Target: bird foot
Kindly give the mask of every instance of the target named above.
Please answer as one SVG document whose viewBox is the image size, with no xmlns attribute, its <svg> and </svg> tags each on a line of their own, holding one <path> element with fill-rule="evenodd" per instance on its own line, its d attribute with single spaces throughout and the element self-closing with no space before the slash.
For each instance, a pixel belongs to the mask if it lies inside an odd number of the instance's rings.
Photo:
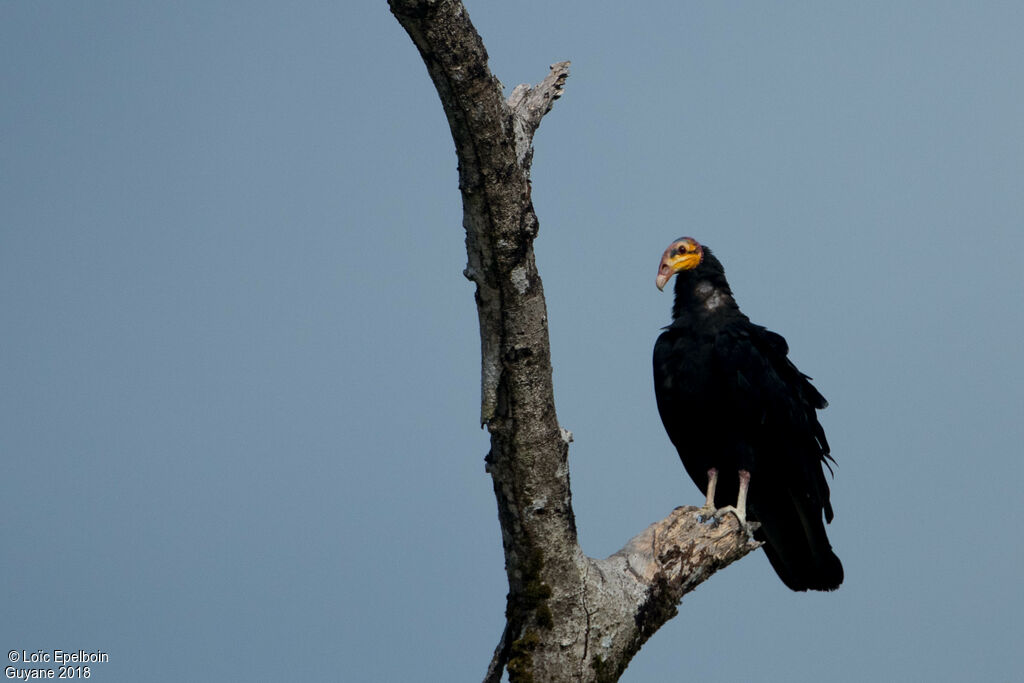
<svg viewBox="0 0 1024 683">
<path fill-rule="evenodd" d="M 745 525 L 746 521 L 745 512 L 742 512 L 734 506 L 725 506 L 714 511 L 714 517 L 720 519 L 730 512 L 736 516 L 741 525 Z"/>
<path fill-rule="evenodd" d="M 748 538 L 753 539 L 753 534 L 760 526 L 760 522 L 750 521 L 746 519 L 745 511 L 738 510 L 735 506 L 726 506 L 713 511 L 713 519 L 720 520 L 726 515 L 730 513 L 735 515 L 740 524 L 741 528 L 747 533 Z"/>
<path fill-rule="evenodd" d="M 708 522 L 716 518 L 717 514 L 717 510 L 713 506 L 705 505 L 697 511 L 698 519 L 701 523 Z"/>
</svg>

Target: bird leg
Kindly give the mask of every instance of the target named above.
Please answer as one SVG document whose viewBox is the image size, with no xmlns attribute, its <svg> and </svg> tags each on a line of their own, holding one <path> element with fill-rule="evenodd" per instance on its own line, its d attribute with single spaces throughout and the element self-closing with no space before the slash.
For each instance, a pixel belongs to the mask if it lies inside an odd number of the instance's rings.
<svg viewBox="0 0 1024 683">
<path fill-rule="evenodd" d="M 739 488 L 736 505 L 724 507 L 719 509 L 715 512 L 715 517 L 720 517 L 729 512 L 735 514 L 741 525 L 750 531 L 750 526 L 747 522 L 746 517 L 746 500 L 751 476 L 749 471 L 740 469 L 739 472 Z"/>
<path fill-rule="evenodd" d="M 741 523 L 746 524 L 746 502 L 751 475 L 748 470 L 739 469 L 739 488 L 736 507 L 736 513 Z"/>
<path fill-rule="evenodd" d="M 698 512 L 699 517 L 703 519 L 712 519 L 716 514 L 716 510 L 714 501 L 717 482 L 718 470 L 712 467 L 707 471 L 708 479 L 706 501 L 704 505 Z"/>
</svg>

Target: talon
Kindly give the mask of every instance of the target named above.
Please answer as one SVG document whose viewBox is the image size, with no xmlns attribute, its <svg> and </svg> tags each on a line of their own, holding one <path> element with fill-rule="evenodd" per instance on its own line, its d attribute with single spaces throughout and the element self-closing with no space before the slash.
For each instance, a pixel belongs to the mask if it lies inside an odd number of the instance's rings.
<svg viewBox="0 0 1024 683">
<path fill-rule="evenodd" d="M 705 505 L 697 511 L 698 520 L 703 523 L 709 522 L 717 517 L 717 510 L 713 506 Z"/>
<path fill-rule="evenodd" d="M 729 513 L 734 514 L 742 526 L 746 526 L 747 524 L 745 514 L 734 506 L 726 506 L 715 511 L 715 517 L 720 519 Z"/>
<path fill-rule="evenodd" d="M 754 532 L 762 525 L 758 522 L 754 521 L 748 521 L 742 511 L 733 506 L 727 506 L 717 510 L 715 514 L 716 519 L 721 520 L 727 514 L 731 513 L 736 516 L 741 528 L 745 531 L 749 540 L 754 540 Z"/>
</svg>

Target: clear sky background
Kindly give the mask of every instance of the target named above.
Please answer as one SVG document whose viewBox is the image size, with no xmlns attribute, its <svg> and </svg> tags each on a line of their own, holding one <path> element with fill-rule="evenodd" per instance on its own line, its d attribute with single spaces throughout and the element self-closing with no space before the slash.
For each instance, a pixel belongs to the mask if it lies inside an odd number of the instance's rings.
<svg viewBox="0 0 1024 683">
<path fill-rule="evenodd" d="M 380 2 L 20 2 L 0 3 L 0 457 L 5 473 L 0 503 L 1 647 L 7 650 L 104 650 L 111 662 L 93 667 L 93 681 L 272 680 L 480 680 L 502 630 L 506 583 L 495 502 L 483 461 L 489 443 L 479 424 L 479 341 L 472 285 L 460 275 L 466 260 L 453 145 L 437 95 L 409 38 Z M 659 424 L 649 358 L 672 301 L 653 287 L 658 259 L 671 239 L 689 234 L 716 249 L 745 313 L 787 337 L 793 358 L 832 403 L 821 416 L 837 459 L 830 537 L 846 568 L 846 582 L 836 594 L 793 594 L 758 552 L 702 585 L 632 661 L 625 681 L 1018 681 L 1021 622 L 1024 285 L 1024 5 L 1017 2 L 468 2 L 467 6 L 506 88 L 542 79 L 553 61 L 574 61 L 567 89 L 537 133 L 533 195 L 541 227 L 535 249 L 548 300 L 559 420 L 576 435 L 570 456 L 575 512 L 584 551 L 601 558 L 678 505 L 702 502 Z"/>
</svg>

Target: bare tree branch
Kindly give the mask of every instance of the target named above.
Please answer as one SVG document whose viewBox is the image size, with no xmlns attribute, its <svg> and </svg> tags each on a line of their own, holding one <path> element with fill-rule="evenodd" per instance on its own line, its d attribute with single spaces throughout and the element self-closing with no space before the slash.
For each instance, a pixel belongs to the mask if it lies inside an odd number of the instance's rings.
<svg viewBox="0 0 1024 683">
<path fill-rule="evenodd" d="M 558 62 L 538 86 L 517 85 L 506 102 L 499 82 L 488 69 L 486 49 L 459 0 L 388 0 L 393 13 L 418 48 L 444 107 L 457 151 L 468 259 L 465 275 L 475 283 L 482 356 L 481 420 L 491 435 L 491 449 L 486 459 L 495 490 L 509 585 L 505 628 L 484 680 L 497 682 L 506 668 L 511 681 L 577 681 L 616 680 L 645 640 L 675 613 L 680 598 L 713 573 L 757 547 L 732 517 L 715 524 L 700 524 L 694 508 L 679 508 L 629 542 L 621 551 L 603 561 L 586 557 L 578 545 L 569 483 L 568 446 L 572 436 L 558 425 L 554 404 L 545 298 L 532 247 L 539 225 L 531 202 L 530 171 L 533 155 L 532 138 L 541 120 L 563 91 L 570 63 Z"/>
<path fill-rule="evenodd" d="M 550 111 L 555 100 L 563 94 L 565 81 L 569 74 L 570 62 L 564 61 L 552 65 L 549 75 L 537 86 L 532 88 L 525 84 L 516 86 L 509 98 L 507 103 L 513 114 L 517 158 L 521 166 L 529 171 L 532 164 L 532 138 L 540 123 L 542 117 Z"/>
</svg>

